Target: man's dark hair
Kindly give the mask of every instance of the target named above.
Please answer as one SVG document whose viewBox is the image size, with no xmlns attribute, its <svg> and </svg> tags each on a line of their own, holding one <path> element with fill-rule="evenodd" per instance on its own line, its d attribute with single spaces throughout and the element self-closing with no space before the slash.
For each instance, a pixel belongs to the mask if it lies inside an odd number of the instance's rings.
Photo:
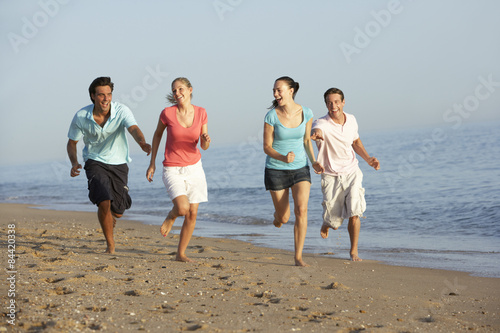
<svg viewBox="0 0 500 333">
<path fill-rule="evenodd" d="M 93 104 L 95 102 L 92 97 L 92 95 L 96 93 L 96 88 L 100 86 L 109 86 L 113 92 L 114 86 L 114 85 L 110 77 L 98 77 L 93 81 L 89 87 L 89 92 L 90 98 Z"/>
<path fill-rule="evenodd" d="M 341 97 L 341 101 L 344 101 L 344 94 L 340 89 L 336 88 L 329 88 L 324 94 L 324 100 L 326 104 L 326 99 L 328 95 L 333 94 L 339 94 Z"/>
</svg>

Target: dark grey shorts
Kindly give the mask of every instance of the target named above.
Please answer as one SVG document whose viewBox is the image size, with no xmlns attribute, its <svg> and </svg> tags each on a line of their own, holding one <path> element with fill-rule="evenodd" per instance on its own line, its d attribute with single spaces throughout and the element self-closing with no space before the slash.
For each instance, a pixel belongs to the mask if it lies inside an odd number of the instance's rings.
<svg viewBox="0 0 500 333">
<path fill-rule="evenodd" d="M 309 165 L 299 169 L 291 170 L 281 170 L 271 169 L 265 168 L 265 186 L 266 190 L 276 191 L 285 189 L 289 188 L 298 183 L 302 181 L 307 181 L 311 184 L 311 179 Z"/>
<path fill-rule="evenodd" d="M 93 204 L 98 205 L 103 201 L 107 200 L 111 200 L 111 211 L 117 214 L 123 214 L 125 210 L 131 208 L 132 200 L 128 193 L 128 188 L 127 184 L 128 180 L 128 173 L 129 169 L 127 164 L 111 165 L 89 159 L 85 163 L 84 169 L 85 169 L 88 181 L 89 199 Z"/>
</svg>

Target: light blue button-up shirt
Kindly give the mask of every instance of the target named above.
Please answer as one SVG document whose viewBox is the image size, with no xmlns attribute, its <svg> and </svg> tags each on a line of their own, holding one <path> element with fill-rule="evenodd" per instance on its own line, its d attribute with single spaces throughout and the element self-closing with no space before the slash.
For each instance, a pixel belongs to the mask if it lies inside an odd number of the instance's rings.
<svg viewBox="0 0 500 333">
<path fill-rule="evenodd" d="M 96 123 L 93 117 L 93 113 L 94 103 L 83 108 L 76 113 L 73 119 L 68 132 L 68 138 L 75 141 L 83 139 L 85 146 L 83 150 L 83 157 L 84 161 L 90 159 L 112 165 L 116 165 L 130 162 L 128 143 L 126 133 L 126 129 L 137 124 L 137 123 L 130 109 L 125 105 L 115 102 L 111 102 L 110 116 L 103 127 Z"/>
</svg>

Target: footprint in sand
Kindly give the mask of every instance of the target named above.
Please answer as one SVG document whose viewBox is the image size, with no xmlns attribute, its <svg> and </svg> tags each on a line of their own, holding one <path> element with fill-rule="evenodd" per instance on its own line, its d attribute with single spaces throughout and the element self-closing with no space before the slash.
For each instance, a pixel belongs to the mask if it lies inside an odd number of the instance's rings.
<svg viewBox="0 0 500 333">
<path fill-rule="evenodd" d="M 209 328 L 210 327 L 206 324 L 201 324 L 203 325 L 198 324 L 182 328 L 182 331 L 190 331 L 205 330 Z"/>
<path fill-rule="evenodd" d="M 345 290 L 350 289 L 350 288 L 346 286 L 341 283 L 337 282 L 332 282 L 332 283 L 326 286 L 327 287 L 322 287 L 322 289 L 331 290 L 329 289 L 340 290 Z"/>
<path fill-rule="evenodd" d="M 140 296 L 141 294 L 142 293 L 138 290 L 132 290 L 124 292 L 124 295 L 129 296 Z"/>
<path fill-rule="evenodd" d="M 107 311 L 107 308 L 105 307 L 100 308 L 96 306 L 92 306 L 94 307 L 87 307 L 86 310 L 94 312 L 102 312 Z"/>
<path fill-rule="evenodd" d="M 118 271 L 118 269 L 113 265 L 102 265 L 104 266 L 99 266 L 94 269 L 94 271 L 102 271 L 107 272 L 114 271 Z"/>
<path fill-rule="evenodd" d="M 176 307 L 175 307 L 168 305 L 163 304 L 156 307 L 155 307 L 154 311 L 158 310 L 162 312 L 163 313 L 167 313 L 167 314 L 172 312 L 176 310 Z"/>
<path fill-rule="evenodd" d="M 61 281 L 65 280 L 65 278 L 48 278 L 44 279 L 45 282 L 50 283 L 57 283 Z"/>
<path fill-rule="evenodd" d="M 68 287 L 58 287 L 56 288 L 47 290 L 48 293 L 51 294 L 62 295 L 66 295 L 71 294 L 75 292 L 74 290 Z"/>
</svg>

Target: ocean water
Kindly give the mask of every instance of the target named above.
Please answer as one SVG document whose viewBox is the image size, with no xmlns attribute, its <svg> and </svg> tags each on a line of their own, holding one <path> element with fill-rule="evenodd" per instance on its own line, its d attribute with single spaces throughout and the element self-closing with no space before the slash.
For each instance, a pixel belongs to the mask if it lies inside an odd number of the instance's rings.
<svg viewBox="0 0 500 333">
<path fill-rule="evenodd" d="M 381 161 L 381 170 L 375 171 L 361 160 L 367 204 L 366 218 L 361 220 L 361 229 L 359 251 L 362 258 L 382 261 L 388 264 L 465 271 L 477 276 L 500 277 L 500 168 L 493 158 L 500 156 L 500 122 L 464 124 L 455 129 L 450 126 L 360 134 L 366 149 Z M 218 146 L 214 142 L 209 150 L 202 152 L 202 159 L 209 187 L 209 202 L 200 204 L 197 225 L 193 236 L 233 238 L 264 246 L 293 250 L 293 212 L 289 223 L 278 229 L 272 225 L 273 204 L 263 185 L 264 155 L 261 142 L 249 141 L 230 146 Z M 85 174 L 75 178 L 69 178 L 70 165 L 67 160 L 48 163 L 0 167 L 0 202 L 39 204 L 49 209 L 97 211 L 88 200 Z M 129 184 L 133 205 L 124 217 L 150 224 L 160 225 L 172 205 L 168 198 L 161 179 L 161 167 L 158 156 L 157 174 L 153 183 L 146 182 L 145 173 L 150 160 L 144 155 L 136 155 L 130 165 Z M 309 209 L 309 224 L 304 251 L 344 259 L 349 259 L 349 239 L 346 222 L 338 231 L 330 230 L 330 237 L 324 241 L 319 233 L 322 222 L 320 176 L 313 173 Z M 175 225 L 182 224 L 180 218 Z"/>
</svg>

